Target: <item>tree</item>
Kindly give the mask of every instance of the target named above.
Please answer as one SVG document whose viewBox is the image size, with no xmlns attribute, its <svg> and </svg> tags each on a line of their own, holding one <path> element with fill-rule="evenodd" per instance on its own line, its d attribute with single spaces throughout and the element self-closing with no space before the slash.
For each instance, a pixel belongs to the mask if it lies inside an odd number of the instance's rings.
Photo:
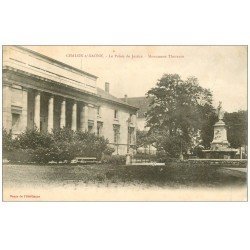
<svg viewBox="0 0 250 250">
<path fill-rule="evenodd" d="M 148 131 L 144 131 L 138 130 L 136 132 L 136 144 L 137 148 L 142 147 L 146 147 L 153 144 L 156 140 L 155 135 L 156 137 L 156 135 L 152 133 L 148 133 Z"/>
<path fill-rule="evenodd" d="M 147 131 L 145 131 L 137 130 L 136 133 L 136 144 L 137 148 L 142 147 L 144 147 L 148 145 L 148 142 Z"/>
<path fill-rule="evenodd" d="M 212 101 L 212 95 L 210 90 L 201 87 L 198 82 L 198 79 L 194 77 L 189 77 L 184 82 L 178 74 L 166 74 L 157 82 L 156 86 L 147 92 L 147 97 L 151 100 L 149 108 L 146 114 L 147 126 L 150 127 L 149 134 L 153 133 L 157 135 L 157 144 L 158 148 L 163 148 L 170 157 L 177 157 L 181 154 L 187 152 L 192 147 L 194 142 L 200 141 L 200 132 L 206 121 L 213 112 Z"/>
<path fill-rule="evenodd" d="M 247 145 L 247 111 L 237 111 L 239 112 L 225 113 L 224 117 L 224 121 L 227 127 L 228 140 L 230 144 L 230 146 L 234 148 L 238 148 L 242 146 Z"/>
<path fill-rule="evenodd" d="M 214 110 L 209 108 L 208 109 L 210 110 L 208 110 L 202 114 L 203 116 L 203 122 L 201 130 L 202 147 L 203 145 L 205 149 L 209 149 L 211 145 L 212 139 L 213 141 L 214 131 L 214 125 L 218 120 L 218 118 Z"/>
</svg>

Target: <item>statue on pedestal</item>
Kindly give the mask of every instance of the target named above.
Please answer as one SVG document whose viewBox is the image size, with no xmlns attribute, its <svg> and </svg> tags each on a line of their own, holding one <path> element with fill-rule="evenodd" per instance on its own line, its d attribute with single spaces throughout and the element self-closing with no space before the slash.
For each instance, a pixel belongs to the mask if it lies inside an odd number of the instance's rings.
<svg viewBox="0 0 250 250">
<path fill-rule="evenodd" d="M 219 120 L 214 126 L 214 137 L 211 146 L 212 149 L 228 148 L 229 146 L 229 144 L 227 140 L 227 132 L 225 123 L 223 121 L 225 111 L 222 109 L 222 103 L 220 100 L 219 105 L 217 108 L 217 115 Z"/>
<path fill-rule="evenodd" d="M 203 150 L 206 156 L 205 155 L 206 158 L 221 159 L 225 159 L 234 158 L 237 151 L 238 150 L 229 148 L 230 145 L 227 139 L 227 132 L 226 125 L 223 120 L 225 111 L 222 108 L 222 102 L 219 102 L 219 106 L 217 108 L 217 114 L 219 121 L 215 123 L 214 128 L 214 137 L 212 142 L 211 143 L 211 148 L 208 150 Z"/>
<path fill-rule="evenodd" d="M 224 116 L 224 112 L 225 113 L 223 109 L 222 108 L 222 103 L 220 100 L 219 105 L 217 108 L 217 113 L 219 120 L 223 120 Z"/>
</svg>

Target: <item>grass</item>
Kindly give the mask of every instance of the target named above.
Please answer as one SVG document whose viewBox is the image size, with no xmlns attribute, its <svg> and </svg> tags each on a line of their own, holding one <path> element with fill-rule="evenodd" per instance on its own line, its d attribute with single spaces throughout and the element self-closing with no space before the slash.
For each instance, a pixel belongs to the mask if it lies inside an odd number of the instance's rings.
<svg viewBox="0 0 250 250">
<path fill-rule="evenodd" d="M 166 187 L 181 187 L 185 186 L 196 187 L 208 187 L 239 186 L 246 185 L 246 174 L 242 173 L 237 175 L 232 174 L 224 168 L 217 166 L 190 166 L 177 163 L 173 163 L 166 166 L 125 166 L 103 165 L 25 165 L 3 164 L 3 181 L 4 185 L 24 185 L 28 184 L 45 185 L 53 184 L 60 185 L 66 185 L 71 183 L 78 184 L 84 184 L 107 185 L 119 185 L 123 186 L 128 185 L 134 185 Z"/>
</svg>

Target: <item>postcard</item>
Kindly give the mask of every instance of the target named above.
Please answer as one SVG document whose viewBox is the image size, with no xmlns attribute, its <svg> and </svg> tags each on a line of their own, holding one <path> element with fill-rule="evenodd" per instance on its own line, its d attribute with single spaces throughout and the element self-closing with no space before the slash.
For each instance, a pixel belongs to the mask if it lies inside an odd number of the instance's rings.
<svg viewBox="0 0 250 250">
<path fill-rule="evenodd" d="M 125 46 L 60 46 L 4 45 L 3 50 L 2 109 L 3 123 L 2 127 L 3 155 L 2 163 L 3 173 L 3 201 L 162 201 L 247 201 L 247 127 L 247 46 Z"/>
</svg>

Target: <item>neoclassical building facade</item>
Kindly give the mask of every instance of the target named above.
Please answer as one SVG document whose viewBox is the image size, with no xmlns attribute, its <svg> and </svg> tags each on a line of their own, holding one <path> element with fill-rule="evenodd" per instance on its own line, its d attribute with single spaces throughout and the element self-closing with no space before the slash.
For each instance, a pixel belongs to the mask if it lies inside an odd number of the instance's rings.
<svg viewBox="0 0 250 250">
<path fill-rule="evenodd" d="M 97 87 L 97 77 L 93 75 L 23 47 L 17 46 L 3 46 L 3 128 L 10 130 L 14 136 L 19 134 L 27 128 L 31 129 L 36 127 L 39 131 L 50 131 L 54 129 L 66 127 L 76 130 L 88 131 L 107 138 L 118 154 L 126 154 L 128 150 L 132 151 L 131 146 L 136 144 L 136 116 L 137 108 L 114 96 L 109 93 L 109 83 L 105 83 L 105 90 Z"/>
</svg>

